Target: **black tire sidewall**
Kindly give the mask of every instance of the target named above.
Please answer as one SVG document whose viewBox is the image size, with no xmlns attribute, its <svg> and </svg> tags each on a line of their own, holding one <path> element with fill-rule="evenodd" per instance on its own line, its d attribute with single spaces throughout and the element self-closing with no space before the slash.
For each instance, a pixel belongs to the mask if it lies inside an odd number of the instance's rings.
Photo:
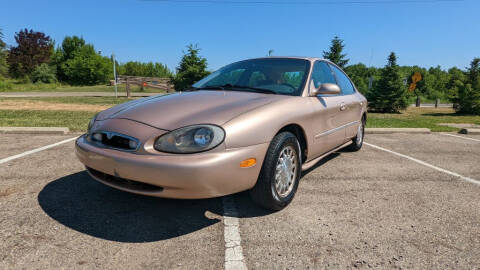
<svg viewBox="0 0 480 270">
<path fill-rule="evenodd" d="M 270 190 L 272 198 L 280 207 L 284 207 L 292 201 L 298 187 L 301 174 L 301 169 L 300 146 L 298 141 L 296 137 L 291 133 L 287 132 L 284 134 L 278 134 L 283 137 L 276 145 L 272 145 L 275 149 L 273 157 L 267 157 L 267 162 L 271 162 L 273 164 L 269 164 L 270 171 L 268 172 L 268 176 L 270 186 Z M 281 197 L 277 192 L 275 186 L 275 170 L 278 159 L 282 150 L 287 146 L 292 146 L 295 150 L 297 161 L 297 168 L 294 185 L 291 192 L 285 197 Z"/>
</svg>

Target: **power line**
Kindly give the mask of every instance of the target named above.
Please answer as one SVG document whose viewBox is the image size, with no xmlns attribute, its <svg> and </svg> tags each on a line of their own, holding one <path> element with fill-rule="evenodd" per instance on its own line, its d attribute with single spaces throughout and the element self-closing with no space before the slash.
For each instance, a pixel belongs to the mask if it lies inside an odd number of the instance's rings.
<svg viewBox="0 0 480 270">
<path fill-rule="evenodd" d="M 148 2 L 182 3 L 186 3 L 193 4 L 191 3 L 208 4 L 249 4 L 280 5 L 333 5 L 354 4 L 359 5 L 363 4 L 367 5 L 378 4 L 391 4 L 426 3 L 456 2 L 463 2 L 466 0 L 396 0 L 390 1 L 370 0 L 362 1 L 358 0 L 342 1 L 271 1 L 263 0 L 255 1 L 257 0 L 251 1 L 227 0 L 141 0 Z"/>
</svg>

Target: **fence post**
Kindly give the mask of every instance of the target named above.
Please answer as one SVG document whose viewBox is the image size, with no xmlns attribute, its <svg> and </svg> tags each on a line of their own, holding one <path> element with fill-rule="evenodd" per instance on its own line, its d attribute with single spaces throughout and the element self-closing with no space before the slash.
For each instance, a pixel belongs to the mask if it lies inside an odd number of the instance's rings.
<svg viewBox="0 0 480 270">
<path fill-rule="evenodd" d="M 130 85 L 128 80 L 128 76 L 126 79 L 126 86 L 127 98 L 130 98 L 131 97 L 130 90 Z"/>
<path fill-rule="evenodd" d="M 420 101 L 421 103 L 420 99 L 420 98 L 421 97 L 417 96 L 416 103 L 416 107 L 420 107 Z"/>
<path fill-rule="evenodd" d="M 438 108 L 440 101 L 441 100 L 437 98 L 435 104 L 435 108 Z"/>
</svg>

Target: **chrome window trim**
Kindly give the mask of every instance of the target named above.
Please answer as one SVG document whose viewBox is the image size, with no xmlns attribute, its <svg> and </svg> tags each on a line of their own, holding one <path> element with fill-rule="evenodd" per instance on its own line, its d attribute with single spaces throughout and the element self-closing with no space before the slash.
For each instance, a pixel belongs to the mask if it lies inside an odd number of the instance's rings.
<svg viewBox="0 0 480 270">
<path fill-rule="evenodd" d="M 140 146 L 140 142 L 137 138 L 127 135 L 116 132 L 100 130 L 92 132 L 89 134 L 87 134 L 88 141 L 97 146 L 108 149 L 112 149 L 120 151 L 131 152 L 135 152 L 138 150 Z M 92 137 L 94 133 L 101 133 L 106 135 L 109 139 L 113 137 L 114 136 L 116 136 L 128 139 L 136 142 L 138 146 L 134 149 L 128 149 L 118 148 L 103 144 L 103 143 L 93 140 Z"/>
<path fill-rule="evenodd" d="M 331 129 L 316 135 L 315 136 L 314 138 L 317 139 L 324 136 L 334 133 L 348 127 L 353 125 L 358 124 L 361 122 L 357 120 L 343 125 L 336 128 Z"/>
</svg>

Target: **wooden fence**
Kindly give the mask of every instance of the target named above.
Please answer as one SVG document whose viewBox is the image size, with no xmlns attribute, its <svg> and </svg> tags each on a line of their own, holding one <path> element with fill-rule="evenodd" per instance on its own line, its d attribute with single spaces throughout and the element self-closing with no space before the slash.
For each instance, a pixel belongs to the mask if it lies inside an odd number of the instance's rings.
<svg viewBox="0 0 480 270">
<path fill-rule="evenodd" d="M 170 82 L 170 78 L 147 77 L 131 76 L 127 76 L 121 75 L 117 77 L 117 84 L 125 84 L 126 86 L 127 97 L 131 97 L 130 85 L 132 84 L 140 86 L 143 92 L 145 86 L 146 87 L 155 88 L 169 92 L 173 92 L 175 91 L 173 86 Z M 112 79 L 111 84 L 113 85 L 114 81 Z"/>
</svg>

